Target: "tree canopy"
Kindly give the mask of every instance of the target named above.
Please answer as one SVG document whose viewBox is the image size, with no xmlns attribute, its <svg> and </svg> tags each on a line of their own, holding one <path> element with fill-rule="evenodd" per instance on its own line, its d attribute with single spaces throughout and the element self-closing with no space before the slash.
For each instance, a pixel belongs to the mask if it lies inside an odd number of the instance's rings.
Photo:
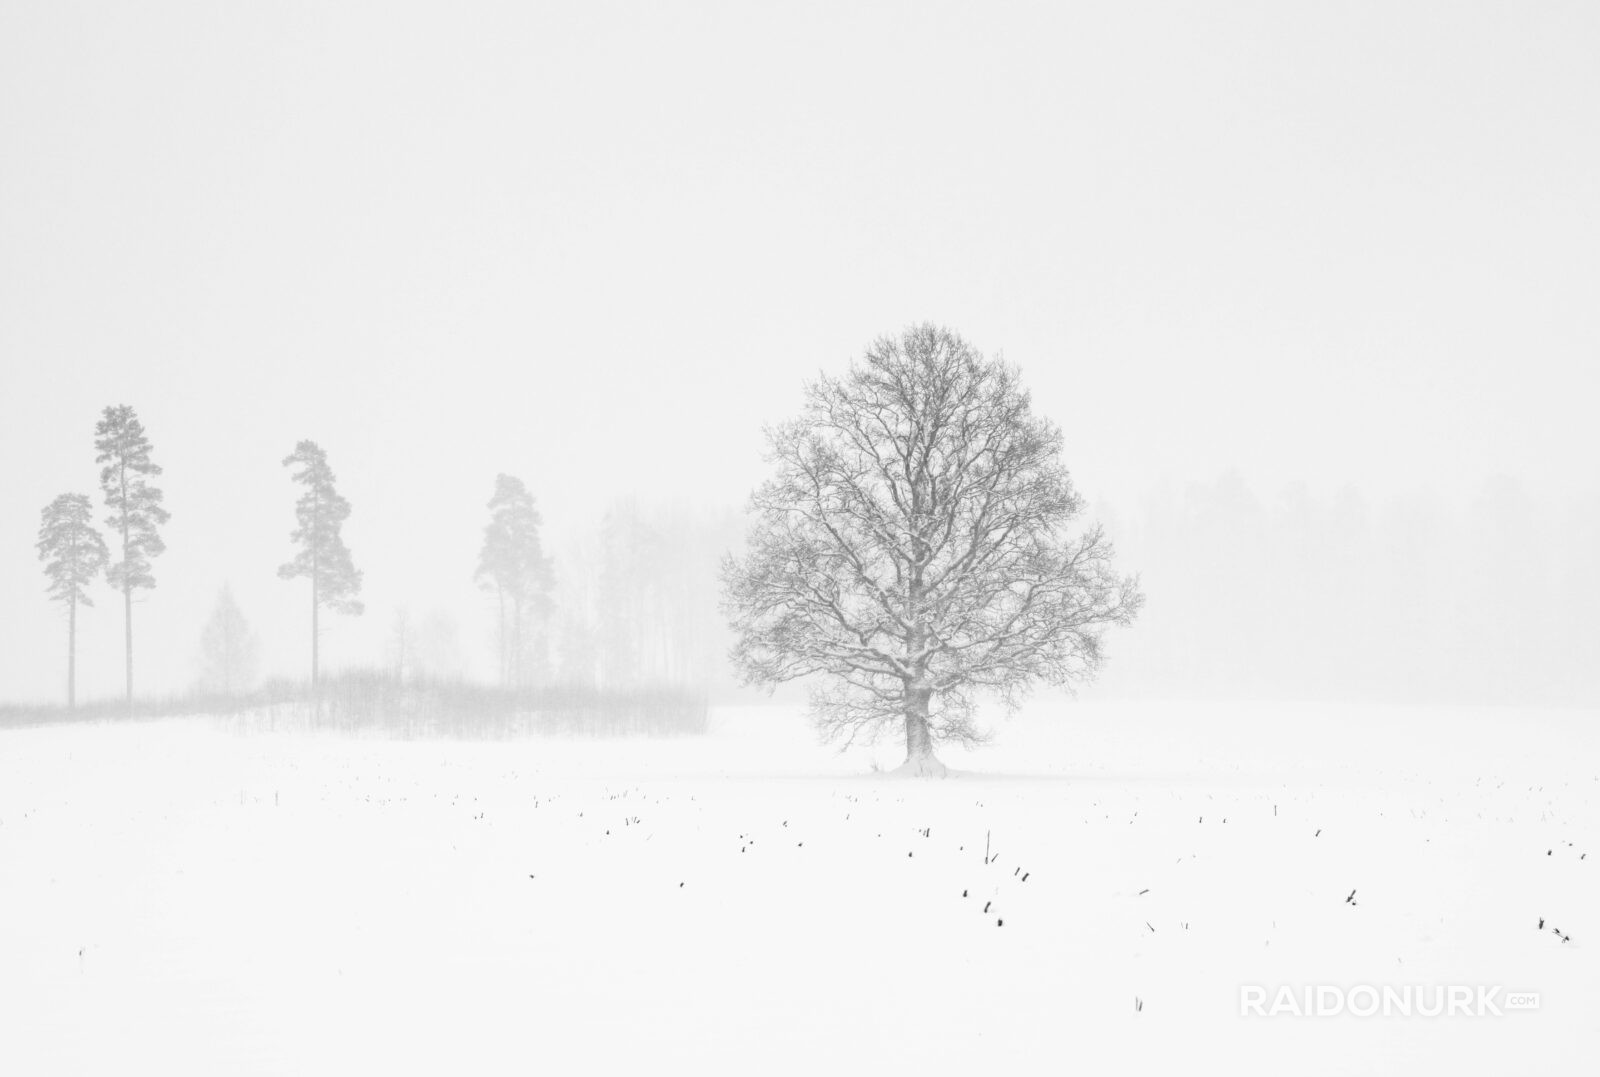
<svg viewBox="0 0 1600 1077">
<path fill-rule="evenodd" d="M 352 556 L 342 537 L 342 526 L 351 513 L 351 505 L 335 488 L 335 475 L 322 448 L 313 441 L 303 439 L 283 462 L 283 466 L 298 468 L 291 478 L 305 488 L 296 503 L 297 526 L 290 536 L 297 549 L 294 558 L 278 568 L 279 576 L 285 579 L 306 578 L 312 581 L 314 604 L 342 613 L 359 615 L 365 609 L 359 598 L 363 575 L 354 565 Z"/>
<path fill-rule="evenodd" d="M 1113 570 L 1111 545 L 1098 525 L 1075 527 L 1084 505 L 1061 461 L 1062 436 L 1056 425 L 1036 415 L 1015 367 L 985 357 L 948 329 L 924 324 L 876 341 L 842 377 L 823 377 L 806 387 L 801 417 L 767 431 L 774 474 L 751 499 L 755 522 L 745 554 L 724 563 L 725 606 L 738 637 L 733 656 L 747 682 L 766 685 L 814 676 L 813 707 L 824 734 L 852 739 L 904 720 L 910 765 L 931 770 L 933 741 L 975 742 L 983 735 L 974 718 L 975 701 L 990 694 L 1012 708 L 1031 684 L 1071 685 L 1091 677 L 1102 662 L 1105 629 L 1131 622 L 1142 600 L 1135 580 Z"/>
<path fill-rule="evenodd" d="M 149 589 L 155 586 L 151 560 L 165 552 L 165 545 L 157 529 L 171 519 L 163 504 L 164 494 L 148 480 L 162 474 L 162 468 L 152 460 L 152 446 L 133 408 L 127 405 L 107 406 L 95 430 L 96 463 L 101 464 L 100 482 L 106 504 L 112 511 L 106 522 L 120 543 L 120 558 L 108 568 L 108 580 L 115 590 Z"/>
<path fill-rule="evenodd" d="M 105 569 L 110 554 L 103 539 L 93 525 L 91 500 L 86 494 L 61 494 L 43 509 L 36 547 L 48 581 L 47 590 L 53 601 L 94 605 L 86 587 Z"/>
<path fill-rule="evenodd" d="M 501 603 L 500 627 L 502 678 L 509 683 L 518 683 L 523 679 L 524 646 L 523 629 L 530 614 L 546 612 L 552 580 L 550 560 L 544 555 L 540 531 L 542 522 L 533 498 L 521 479 L 507 474 L 499 474 L 488 507 L 492 516 L 485 529 L 475 578 L 481 586 L 496 593 Z"/>
</svg>

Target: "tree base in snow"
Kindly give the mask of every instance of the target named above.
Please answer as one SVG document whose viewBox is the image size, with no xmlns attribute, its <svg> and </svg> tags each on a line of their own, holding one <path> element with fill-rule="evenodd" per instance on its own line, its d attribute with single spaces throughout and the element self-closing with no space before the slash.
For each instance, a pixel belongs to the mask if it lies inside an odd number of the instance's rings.
<svg viewBox="0 0 1600 1077">
<path fill-rule="evenodd" d="M 891 773 L 898 776 L 919 777 L 931 777 L 944 778 L 950 775 L 948 768 L 933 756 L 928 755 L 909 758 Z"/>
</svg>

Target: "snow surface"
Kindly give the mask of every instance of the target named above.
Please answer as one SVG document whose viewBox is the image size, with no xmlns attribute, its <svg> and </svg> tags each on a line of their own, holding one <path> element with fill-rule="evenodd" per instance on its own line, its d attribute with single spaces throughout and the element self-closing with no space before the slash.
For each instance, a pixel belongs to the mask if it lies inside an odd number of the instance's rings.
<svg viewBox="0 0 1600 1077">
<path fill-rule="evenodd" d="M 1594 713 L 1041 703 L 1002 729 L 995 748 L 944 757 L 963 773 L 944 781 L 897 779 L 870 769 L 899 762 L 890 746 L 871 757 L 817 748 L 799 714 L 776 706 L 714 712 L 711 736 L 665 741 L 393 742 L 251 732 L 204 720 L 0 732 L 0 1073 L 1184 1073 L 1587 1072 L 1600 1041 L 1600 920 L 1600 734 Z M 1540 1010 L 1471 1017 L 1241 1017 L 1241 985 L 1479 985 L 1540 992 Z"/>
</svg>

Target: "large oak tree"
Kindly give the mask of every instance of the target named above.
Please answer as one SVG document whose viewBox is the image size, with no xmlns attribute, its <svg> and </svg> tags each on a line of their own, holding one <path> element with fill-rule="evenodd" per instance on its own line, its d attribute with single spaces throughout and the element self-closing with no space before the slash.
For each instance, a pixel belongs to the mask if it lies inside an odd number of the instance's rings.
<svg viewBox="0 0 1600 1077">
<path fill-rule="evenodd" d="M 1061 461 L 1062 436 L 1057 426 L 1034 413 L 1015 367 L 985 357 L 948 329 L 925 324 L 876 341 L 843 377 L 822 377 L 806 388 L 802 416 L 768 432 L 774 475 L 753 496 L 755 523 L 745 555 L 724 561 L 725 606 L 738 637 L 733 656 L 748 683 L 767 685 L 802 677 L 813 678 L 813 709 L 825 736 L 851 738 L 903 724 L 910 773 L 943 773 L 932 749 L 936 741 L 980 741 L 973 704 L 987 693 L 1014 708 L 1021 693 L 1036 681 L 1065 686 L 1089 678 L 1103 661 L 1102 636 L 1109 626 L 1130 623 L 1142 600 L 1135 580 L 1114 571 L 1111 547 L 1098 525 L 1075 527 L 1084 506 Z"/>
</svg>

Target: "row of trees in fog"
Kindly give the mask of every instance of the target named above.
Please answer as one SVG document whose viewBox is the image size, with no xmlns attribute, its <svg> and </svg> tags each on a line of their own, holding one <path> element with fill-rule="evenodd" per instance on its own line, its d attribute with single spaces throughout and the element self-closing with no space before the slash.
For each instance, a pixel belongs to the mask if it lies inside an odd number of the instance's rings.
<svg viewBox="0 0 1600 1077">
<path fill-rule="evenodd" d="M 167 549 L 159 531 L 170 519 L 162 490 L 152 481 L 163 473 L 148 435 L 132 406 L 106 406 L 93 438 L 102 498 L 109 513 L 103 521 L 113 537 L 110 546 L 96 527 L 92 500 L 85 493 L 62 493 L 43 508 L 36 547 L 44 568 L 49 596 L 67 609 L 67 706 L 76 705 L 76 639 L 79 607 L 94 606 L 93 586 L 100 576 L 123 598 L 126 701 L 131 705 L 134 694 L 133 592 L 156 587 L 153 561 Z M 277 570 L 280 578 L 308 580 L 310 592 L 310 671 L 313 686 L 320 677 L 321 612 L 361 615 L 365 608 L 360 596 L 363 576 L 342 536 L 343 525 L 353 510 L 340 492 L 325 451 L 314 441 L 302 439 L 282 462 L 302 491 L 294 506 L 296 525 L 290 535 L 294 556 Z M 541 592 L 539 581 L 548 576 L 548 563 L 540 552 L 539 517 L 519 480 L 502 475 L 498 481 L 478 571 L 480 581 L 510 600 L 515 637 Z M 203 633 L 204 679 L 227 693 L 239 690 L 252 678 L 257 640 L 229 590 L 225 588 Z M 502 660 L 502 675 L 514 681 L 518 670 Z M 502 610 L 502 638 L 507 634 Z"/>
<path fill-rule="evenodd" d="M 95 526 L 91 498 L 81 493 L 62 493 L 43 508 L 36 547 L 46 575 L 48 594 L 67 609 L 68 635 L 67 706 L 76 705 L 76 644 L 78 607 L 93 607 L 92 585 L 103 572 L 110 587 L 122 595 L 124 619 L 125 696 L 130 706 L 134 696 L 133 593 L 156 587 L 153 561 L 167 550 L 159 529 L 171 519 L 162 490 L 151 481 L 163 473 L 141 421 L 130 405 L 106 406 L 94 432 L 95 461 L 113 545 L 109 547 Z M 296 555 L 278 570 L 284 579 L 307 578 L 311 586 L 311 667 L 313 684 L 318 676 L 319 613 L 324 607 L 357 615 L 364 609 L 358 597 L 362 578 L 340 533 L 351 505 L 339 495 L 324 451 L 314 442 L 303 439 L 282 463 L 296 469 L 292 478 L 305 489 L 295 506 L 298 527 L 291 533 Z M 224 682 L 230 686 L 244 666 L 249 630 L 229 593 L 206 629 L 206 653 L 223 656 Z"/>
<path fill-rule="evenodd" d="M 563 682 L 614 686 L 656 682 L 702 685 L 728 679 L 726 627 L 718 607 L 718 560 L 722 552 L 737 545 L 743 538 L 743 516 L 734 510 L 709 513 L 682 506 L 646 506 L 631 498 L 612 503 L 590 535 L 568 557 L 556 579 L 561 597 L 549 635 L 555 650 L 550 672 Z"/>
<path fill-rule="evenodd" d="M 715 677 L 725 643 L 716 609 L 716 555 L 738 537 L 735 513 L 706 519 L 685 509 L 645 509 L 633 500 L 618 501 L 562 565 L 547 551 L 542 517 L 533 494 L 519 477 L 502 473 L 495 478 L 476 564 L 464 570 L 490 602 L 500 686 L 516 689 L 551 683 L 618 689 L 665 683 L 702 686 Z M 79 607 L 93 607 L 102 581 L 123 597 L 127 700 L 134 699 L 133 591 L 155 588 L 154 559 L 166 550 L 159 529 L 171 519 L 155 481 L 162 473 L 151 442 L 132 407 L 106 407 L 94 440 L 103 500 L 110 513 L 100 520 L 87 493 L 63 493 L 43 509 L 37 544 L 51 598 L 61 603 L 67 624 L 67 700 L 75 706 Z M 309 591 L 310 675 L 313 685 L 323 677 L 322 639 L 326 613 L 359 616 L 366 612 L 362 571 L 343 534 L 353 506 L 342 495 L 327 453 L 315 441 L 301 440 L 282 462 L 298 492 L 289 539 L 293 555 L 276 570 L 282 580 L 305 581 Z M 199 690 L 230 696 L 252 689 L 258 679 L 261 641 L 231 588 L 223 586 L 200 633 Z M 448 611 L 430 610 L 415 618 L 400 606 L 393 613 L 384 662 L 397 680 L 459 678 L 463 669 L 457 622 Z"/>
</svg>

